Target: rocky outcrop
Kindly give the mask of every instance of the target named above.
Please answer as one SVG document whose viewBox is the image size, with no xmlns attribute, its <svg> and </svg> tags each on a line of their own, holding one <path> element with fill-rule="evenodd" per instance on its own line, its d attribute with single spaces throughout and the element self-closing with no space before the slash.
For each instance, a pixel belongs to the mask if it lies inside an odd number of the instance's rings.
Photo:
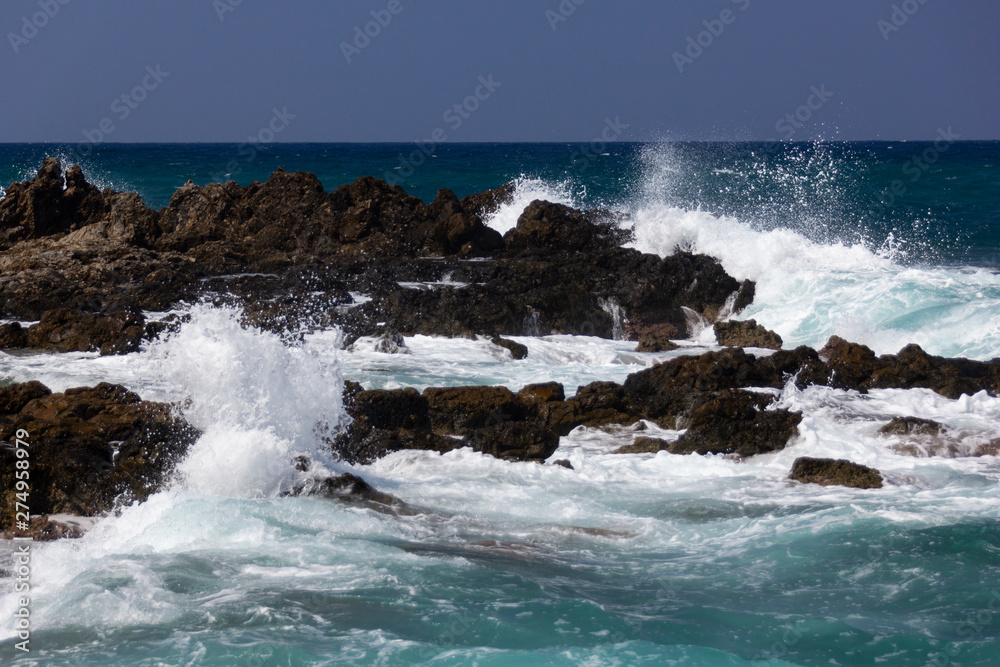
<svg viewBox="0 0 1000 667">
<path fill-rule="evenodd" d="M 77 310 L 62 308 L 47 311 L 39 322 L 23 330 L 17 322 L 6 325 L 0 331 L 0 349 L 21 348 L 33 348 L 60 352 L 81 351 L 100 351 L 102 355 L 127 353 L 137 351 L 146 333 L 145 319 L 141 314 L 123 310 L 108 314 L 87 313 Z"/>
<path fill-rule="evenodd" d="M 743 321 L 735 321 L 715 322 L 714 331 L 719 344 L 724 346 L 747 347 L 754 347 L 778 350 L 782 348 L 782 340 L 780 336 L 758 324 L 754 319 Z"/>
<path fill-rule="evenodd" d="M 883 477 L 877 470 L 845 460 L 801 457 L 794 461 L 789 478 L 804 483 L 813 483 L 825 486 L 830 485 L 837 485 L 865 489 L 875 489 L 883 487 Z"/>
<path fill-rule="evenodd" d="M 166 310 L 178 302 L 206 296 L 243 305 L 256 323 L 285 330 L 340 323 L 351 340 L 387 327 L 406 335 L 486 336 L 567 333 L 612 337 L 617 327 L 633 333 L 670 330 L 669 337 L 686 337 L 687 310 L 712 319 L 731 302 L 741 308 L 752 298 L 753 283 L 737 283 L 710 257 L 681 252 L 663 259 L 620 246 L 631 236 L 627 220 L 602 211 L 582 211 L 538 200 L 527 207 L 505 238 L 483 224 L 483 218 L 513 198 L 512 185 L 460 199 L 444 189 L 430 205 L 370 176 L 327 193 L 313 174 L 276 171 L 266 183 L 183 185 L 162 211 L 148 210 L 134 193 L 101 192 L 86 182 L 77 166 L 67 171 L 65 189 L 59 163 L 49 159 L 33 180 L 11 185 L 0 205 L 0 315 L 33 320 L 58 307 L 95 313 L 121 309 Z M 349 291 L 370 295 L 370 302 L 350 308 Z M 410 289 L 400 283 L 434 284 L 433 289 Z"/>
<path fill-rule="evenodd" d="M 10 529 L 14 519 L 16 439 L 27 442 L 30 453 L 30 507 L 33 514 L 65 514 L 93 516 L 109 511 L 119 504 L 144 500 L 167 482 L 175 464 L 197 436 L 197 432 L 183 421 L 172 416 L 168 405 L 143 401 L 124 387 L 102 383 L 92 388 L 77 388 L 54 394 L 38 382 L 27 382 L 0 388 L 0 438 L 7 444 L 0 449 L 0 488 L 3 492 L 0 514 L 0 529 Z"/>
<path fill-rule="evenodd" d="M 802 414 L 782 409 L 767 409 L 774 399 L 769 395 L 729 390 L 713 395 L 695 408 L 687 419 L 687 429 L 682 436 L 668 447 L 668 451 L 677 454 L 732 454 L 743 457 L 778 451 L 784 448 L 795 434 Z"/>
</svg>

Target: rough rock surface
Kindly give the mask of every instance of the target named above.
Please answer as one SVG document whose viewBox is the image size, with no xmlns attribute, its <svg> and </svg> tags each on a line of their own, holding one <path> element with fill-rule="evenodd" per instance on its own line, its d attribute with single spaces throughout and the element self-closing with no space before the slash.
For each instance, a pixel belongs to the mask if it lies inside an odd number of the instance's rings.
<svg viewBox="0 0 1000 667">
<path fill-rule="evenodd" d="M 77 388 L 54 394 L 39 382 L 26 382 L 0 388 L 0 439 L 9 444 L 0 449 L 0 488 L 3 494 L 0 510 L 0 529 L 10 528 L 13 521 L 16 455 L 14 445 L 19 429 L 30 450 L 30 507 L 33 514 L 66 514 L 92 516 L 112 510 L 118 503 L 144 500 L 167 482 L 174 465 L 198 435 L 188 424 L 171 415 L 168 405 L 143 401 L 124 387 L 102 383 L 92 388 Z"/>
<path fill-rule="evenodd" d="M 685 308 L 712 319 L 732 297 L 745 306 L 753 283 L 738 283 L 712 258 L 681 252 L 663 259 L 620 246 L 630 235 L 627 221 L 599 211 L 580 211 L 539 200 L 528 206 L 505 238 L 482 223 L 484 217 L 512 199 L 513 185 L 460 199 L 445 189 L 428 205 L 397 187 L 367 176 L 328 193 L 311 173 L 276 171 L 266 183 L 183 185 L 160 212 L 147 208 L 135 193 L 103 192 L 86 182 L 79 167 L 71 167 L 63 177 L 59 161 L 49 158 L 33 180 L 12 184 L 0 204 L 0 316 L 36 320 L 57 307 L 104 314 L 123 308 L 160 311 L 210 294 L 218 302 L 242 304 L 253 323 L 278 329 L 341 324 L 351 340 L 386 326 L 401 333 L 456 336 L 573 333 L 612 337 L 616 326 L 669 329 L 682 337 L 686 332 Z M 20 343 L 16 330 L 0 332 L 0 341 Z M 368 303 L 354 304 L 350 292 L 370 295 Z M 433 289 L 411 289 L 400 283 L 433 284 Z"/>
<path fill-rule="evenodd" d="M 882 488 L 883 484 L 883 478 L 877 470 L 842 459 L 832 459 L 801 457 L 794 461 L 789 478 L 804 483 L 813 483 L 823 485 L 838 485 L 864 489 Z"/>
<path fill-rule="evenodd" d="M 720 392 L 705 401 L 693 410 L 688 420 L 686 433 L 668 447 L 668 451 L 677 454 L 735 454 L 742 457 L 782 450 L 795 434 L 802 414 L 782 409 L 770 410 L 766 409 L 773 399 L 770 395 L 731 390 Z"/>
<path fill-rule="evenodd" d="M 778 350 L 782 348 L 782 340 L 780 336 L 758 324 L 755 320 L 735 321 L 715 322 L 714 331 L 719 344 L 725 346 L 766 348 Z"/>
</svg>

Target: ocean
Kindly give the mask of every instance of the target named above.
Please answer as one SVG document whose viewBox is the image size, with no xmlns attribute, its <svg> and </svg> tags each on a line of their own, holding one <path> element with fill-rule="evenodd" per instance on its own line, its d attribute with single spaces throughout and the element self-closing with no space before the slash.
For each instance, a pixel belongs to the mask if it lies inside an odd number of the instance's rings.
<svg viewBox="0 0 1000 667">
<path fill-rule="evenodd" d="M 983 393 L 951 400 L 925 389 L 854 392 L 819 386 L 773 390 L 780 406 L 804 413 L 797 436 L 785 450 L 738 462 L 720 455 L 610 454 L 636 435 L 629 429 L 578 428 L 563 439 L 553 459 L 569 459 L 574 469 L 503 461 L 468 450 L 397 452 L 364 467 L 335 460 L 312 431 L 316 421 L 341 419 L 344 380 L 380 388 L 563 382 L 569 394 L 593 380 L 623 381 L 629 374 L 678 355 L 719 348 L 709 327 L 671 353 L 638 353 L 634 342 L 578 336 L 513 337 L 530 351 L 518 362 L 485 340 L 408 337 L 409 354 L 387 355 L 362 342 L 347 350 L 339 329 L 312 331 L 297 343 L 241 324 L 239 310 L 196 303 L 181 331 L 124 357 L 80 353 L 0 355 L 2 382 L 40 380 L 54 391 L 106 381 L 125 385 L 147 400 L 173 401 L 204 434 L 179 466 L 176 483 L 148 500 L 94 521 L 84 537 L 33 546 L 31 654 L 18 656 L 12 615 L 18 604 L 8 577 L 0 590 L 0 656 L 17 665 L 826 665 L 1000 665 L 1000 460 L 966 455 L 978 444 L 1000 437 L 1000 399 Z M 515 197 L 487 222 L 504 233 L 534 198 L 625 213 L 634 226 L 634 248 L 666 256 L 677 248 L 713 255 L 734 278 L 757 281 L 756 300 L 738 319 L 754 318 L 793 346 L 820 347 L 834 334 L 888 354 L 914 342 L 933 354 L 987 360 L 1000 356 L 1000 142 L 955 142 L 945 130 L 937 142 L 863 143 L 469 144 L 376 144 L 6 145 L 0 146 L 0 185 L 32 177 L 46 155 L 75 159 L 97 186 L 137 191 L 149 206 L 161 208 L 184 182 L 263 181 L 277 168 L 314 172 L 328 190 L 367 174 L 389 179 L 427 202 L 445 187 L 460 197 L 515 181 Z M 316 498 L 282 498 L 297 454 L 307 454 L 331 472 L 350 471 L 423 511 L 415 516 L 389 516 Z M 792 462 L 800 456 L 842 458 L 880 469 L 887 483 L 878 491 L 804 485 L 786 479 Z M 894 416 L 933 418 L 957 435 L 949 452 L 905 451 L 876 431 Z"/>
</svg>

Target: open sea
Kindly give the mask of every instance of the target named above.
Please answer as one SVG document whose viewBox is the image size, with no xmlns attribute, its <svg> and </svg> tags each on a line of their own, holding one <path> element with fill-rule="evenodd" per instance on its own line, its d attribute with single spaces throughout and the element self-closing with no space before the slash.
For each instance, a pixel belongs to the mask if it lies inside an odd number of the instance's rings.
<svg viewBox="0 0 1000 667">
<path fill-rule="evenodd" d="M 462 448 L 447 454 L 403 450 L 364 467 L 334 461 L 312 432 L 318 419 L 341 420 L 344 380 L 375 388 L 563 382 L 569 395 L 592 380 L 621 380 L 668 357 L 718 349 L 710 328 L 673 353 L 636 353 L 634 342 L 577 336 L 515 337 L 530 353 L 518 362 L 486 340 L 408 337 L 409 354 L 384 355 L 362 341 L 348 352 L 337 329 L 314 331 L 297 344 L 239 324 L 240 312 L 201 304 L 178 333 L 124 357 L 91 353 L 0 355 L 0 382 L 39 380 L 55 391 L 105 381 L 123 384 L 149 400 L 173 401 L 204 434 L 181 463 L 173 487 L 94 523 L 83 538 L 33 545 L 31 654 L 15 652 L 13 579 L 0 579 L 0 660 L 13 665 L 169 666 L 373 665 L 1000 665 L 1000 459 L 962 455 L 1000 435 L 1000 399 L 983 393 L 952 400 L 923 389 L 852 392 L 817 386 L 777 391 L 779 406 L 804 412 L 797 436 L 785 450 L 739 462 L 714 455 L 610 455 L 636 433 L 580 427 L 562 440 L 553 459 L 570 459 L 575 469 L 503 461 Z M 152 208 L 163 207 L 186 181 L 264 181 L 275 168 L 314 172 L 329 190 L 367 174 L 391 179 L 427 202 L 443 187 L 461 196 L 516 181 L 516 197 L 487 222 L 503 233 L 534 198 L 629 213 L 637 249 L 664 255 L 681 248 L 715 256 L 733 277 L 757 281 L 756 300 L 738 319 L 753 318 L 794 345 L 821 347 L 833 333 L 888 354 L 914 342 L 933 354 L 986 360 L 1000 356 L 1000 142 L 899 143 L 443 144 L 426 154 L 413 144 L 133 145 L 0 145 L 0 187 L 33 176 L 47 155 L 74 159 L 97 186 L 137 191 Z M 305 453 L 332 472 L 351 471 L 424 512 L 397 518 L 316 498 L 279 498 L 297 476 L 291 459 Z M 887 481 L 878 491 L 804 485 L 785 479 L 795 457 L 844 458 L 879 469 Z M 948 451 L 908 451 L 876 430 L 896 415 L 934 419 L 952 430 L 956 445 Z M 11 543 L 0 543 L 0 568 L 8 570 Z"/>
</svg>

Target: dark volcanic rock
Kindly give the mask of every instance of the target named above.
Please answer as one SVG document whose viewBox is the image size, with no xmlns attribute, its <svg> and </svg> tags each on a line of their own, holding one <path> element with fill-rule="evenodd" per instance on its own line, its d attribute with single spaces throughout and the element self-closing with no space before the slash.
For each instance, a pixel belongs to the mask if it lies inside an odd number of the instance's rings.
<svg viewBox="0 0 1000 667">
<path fill-rule="evenodd" d="M 8 349 L 25 348 L 28 344 L 28 331 L 18 322 L 11 322 L 6 324 L 0 325 L 0 349 Z"/>
<path fill-rule="evenodd" d="M 31 511 L 37 514 L 64 513 L 91 516 L 109 511 L 119 503 L 144 500 L 166 483 L 174 465 L 197 436 L 197 432 L 184 422 L 173 417 L 168 405 L 141 401 L 138 396 L 122 387 L 103 383 L 91 388 L 70 389 L 63 393 L 53 394 L 37 382 L 0 387 L 0 439 L 13 444 L 19 430 L 31 453 Z M 4 489 L 0 511 L 0 528 L 8 528 L 13 520 L 15 451 L 10 445 L 0 449 L 0 488 Z"/>
<path fill-rule="evenodd" d="M 782 340 L 780 336 L 758 324 L 754 319 L 744 321 L 737 321 L 715 322 L 714 327 L 715 334 L 720 345 L 727 346 L 765 348 L 779 350 L 782 346 Z"/>
<path fill-rule="evenodd" d="M 511 340 L 506 339 L 499 337 L 492 337 L 492 343 L 509 351 L 515 360 L 520 360 L 526 358 L 528 355 L 528 348 L 524 345 Z"/>
<path fill-rule="evenodd" d="M 414 515 L 420 513 L 396 497 L 377 490 L 362 478 L 348 472 L 319 480 L 313 480 L 295 487 L 286 495 L 297 496 L 302 495 L 323 497 L 354 505 L 362 506 L 383 513 L 398 515 Z"/>
<path fill-rule="evenodd" d="M 38 323 L 32 325 L 25 331 L 24 344 L 11 346 L 52 350 L 62 352 L 100 350 L 102 354 L 122 354 L 137 351 L 145 333 L 145 320 L 143 315 L 122 310 L 109 314 L 86 313 L 76 310 L 63 308 L 47 311 Z M 11 336 L 11 343 L 23 342 Z"/>
<path fill-rule="evenodd" d="M 679 348 L 677 344 L 667 338 L 661 337 L 654 334 L 646 334 L 639 338 L 639 343 L 636 349 L 637 352 L 652 352 L 652 353 L 673 351 Z"/>
<path fill-rule="evenodd" d="M 542 463 L 557 450 L 559 442 L 559 435 L 550 429 L 526 422 L 508 422 L 475 430 L 469 436 L 468 443 L 477 451 L 488 454 L 500 459 L 515 461 L 531 461 Z"/>
<path fill-rule="evenodd" d="M 429 403 L 431 424 L 435 430 L 449 434 L 466 435 L 477 429 L 504 423 L 510 421 L 523 421 L 527 415 L 526 407 L 515 396 L 510 390 L 504 387 L 471 386 L 467 387 L 429 388 L 422 393 Z"/>
<path fill-rule="evenodd" d="M 881 488 L 883 484 L 882 476 L 877 470 L 845 460 L 799 457 L 794 462 L 789 478 L 804 483 L 814 483 L 822 485 L 838 485 L 866 489 Z"/>
<path fill-rule="evenodd" d="M 726 391 L 710 398 L 692 411 L 687 430 L 679 439 L 668 447 L 669 452 L 677 454 L 710 453 L 735 454 L 744 457 L 781 450 L 795 434 L 802 414 L 782 409 L 774 410 L 765 409 L 773 400 L 771 396 L 741 391 Z"/>
</svg>

